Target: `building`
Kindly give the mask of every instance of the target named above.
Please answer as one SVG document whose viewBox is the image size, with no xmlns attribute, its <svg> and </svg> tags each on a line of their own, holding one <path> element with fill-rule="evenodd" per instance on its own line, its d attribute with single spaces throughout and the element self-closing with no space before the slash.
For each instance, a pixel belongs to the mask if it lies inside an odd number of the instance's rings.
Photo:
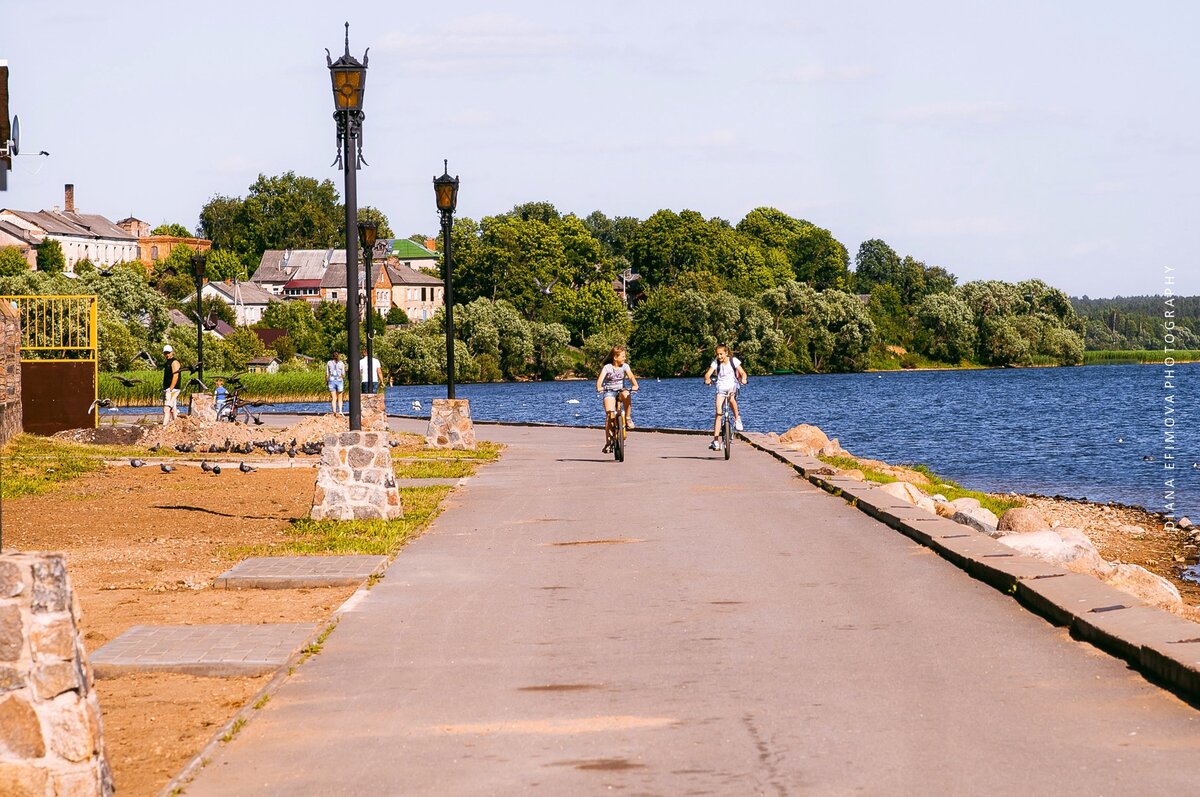
<svg viewBox="0 0 1200 797">
<path fill-rule="evenodd" d="M 444 285 L 441 279 L 403 264 L 387 265 L 387 270 L 392 286 L 391 304 L 403 310 L 410 322 L 425 321 L 432 317 L 443 304 Z"/>
<path fill-rule="evenodd" d="M 254 283 L 231 281 L 207 281 L 201 290 L 202 297 L 214 297 L 233 307 L 237 326 L 248 326 L 261 321 L 269 302 L 280 300 Z M 194 294 L 183 303 L 195 303 Z"/>
<path fill-rule="evenodd" d="M 76 263 L 86 260 L 99 268 L 106 268 L 120 262 L 138 261 L 137 239 L 105 217 L 95 214 L 83 214 L 76 211 L 74 200 L 74 185 L 66 184 L 64 192 L 64 207 L 34 212 L 0 208 L 0 222 L 6 222 L 8 227 L 18 227 L 36 250 L 47 239 L 58 241 L 66 261 L 65 272 L 73 275 Z"/>
<path fill-rule="evenodd" d="M 394 265 L 401 265 L 416 269 L 427 269 L 435 273 L 439 270 L 438 262 L 439 258 L 435 248 L 435 242 L 429 238 L 424 246 L 407 239 L 396 239 L 391 241 L 388 253 L 388 263 Z"/>
<path fill-rule="evenodd" d="M 212 245 L 210 240 L 198 238 L 175 236 L 151 235 L 150 225 L 146 222 L 133 217 L 129 217 L 117 222 L 117 226 L 136 238 L 138 249 L 138 258 L 148 269 L 152 268 L 155 262 L 165 260 L 176 246 L 183 245 L 196 252 L 204 253 L 210 250 Z"/>
<path fill-rule="evenodd" d="M 321 279 L 320 288 L 322 301 L 331 301 L 346 305 L 346 266 L 343 250 L 337 250 L 334 261 L 330 263 Z M 385 317 L 393 305 L 392 296 L 393 287 L 387 267 L 383 264 L 373 262 L 371 272 L 374 289 L 372 296 L 373 311 Z M 365 308 L 366 284 L 365 266 L 359 262 L 358 281 L 360 288 L 360 304 Z M 340 261 L 336 256 L 341 255 Z"/>
<path fill-rule="evenodd" d="M 247 365 L 247 371 L 254 373 L 278 373 L 280 364 L 278 358 L 271 356 L 265 356 L 248 360 Z"/>
<path fill-rule="evenodd" d="M 16 247 L 25 259 L 31 269 L 36 268 L 36 246 L 38 242 L 32 231 L 19 226 L 12 222 L 0 220 L 0 248 L 11 247 Z"/>
</svg>

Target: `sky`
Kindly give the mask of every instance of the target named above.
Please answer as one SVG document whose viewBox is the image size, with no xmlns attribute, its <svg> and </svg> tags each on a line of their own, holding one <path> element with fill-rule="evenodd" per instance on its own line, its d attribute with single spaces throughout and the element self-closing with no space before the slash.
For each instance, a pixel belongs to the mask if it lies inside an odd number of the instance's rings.
<svg viewBox="0 0 1200 797">
<path fill-rule="evenodd" d="M 79 211 L 197 227 L 200 208 L 213 196 L 243 196 L 259 174 L 295 173 L 333 181 L 342 193 L 325 48 L 340 56 L 347 20 L 354 57 L 370 47 L 359 204 L 380 207 L 399 236 L 438 230 L 432 185 L 445 157 L 461 180 L 458 214 L 479 219 L 530 201 L 550 201 L 562 212 L 645 218 L 660 209 L 691 210 L 735 223 L 755 207 L 770 206 L 829 230 L 854 254 L 863 240 L 881 237 L 897 251 L 970 280 L 1039 278 L 1077 297 L 1163 293 L 1165 267 L 1174 268 L 1176 293 L 1200 294 L 1190 234 L 1200 202 L 1200 51 L 1191 38 L 1200 25 L 1200 4 L 1181 0 L 1133 4 L 1091 0 L 880 1 L 608 2 L 313 3 L 307 2 L 0 0 L 0 56 L 10 68 L 10 111 L 20 117 L 21 147 L 0 206 L 31 211 L 63 204 L 63 184 L 73 182 Z"/>
</svg>

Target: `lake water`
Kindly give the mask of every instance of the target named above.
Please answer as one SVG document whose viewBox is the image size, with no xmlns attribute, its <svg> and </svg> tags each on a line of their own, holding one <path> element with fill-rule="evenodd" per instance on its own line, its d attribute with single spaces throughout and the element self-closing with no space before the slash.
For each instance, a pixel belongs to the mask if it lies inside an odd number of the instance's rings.
<svg viewBox="0 0 1200 797">
<path fill-rule="evenodd" d="M 1200 373 L 1200 364 L 1176 365 L 1172 389 L 1165 389 L 1163 365 L 776 376 L 752 378 L 740 401 L 747 431 L 780 432 L 803 422 L 816 425 L 854 454 L 897 463 L 925 463 L 941 475 L 973 489 L 1061 495 L 1141 505 L 1154 511 L 1166 511 L 1168 479 L 1173 477 L 1175 512 L 1200 520 L 1200 449 L 1196 449 L 1198 412 L 1186 402 Z M 456 397 L 470 399 L 472 416 L 478 420 L 531 421 L 570 425 L 598 425 L 603 418 L 593 381 L 458 385 Z M 713 392 L 698 379 L 642 379 L 633 414 L 639 425 L 698 429 L 711 427 Z M 444 385 L 388 387 L 386 397 L 389 414 L 416 415 L 411 402 L 420 401 L 426 416 L 432 399 L 446 396 Z M 276 411 L 326 410 L 329 404 L 279 404 Z M 1163 431 L 1174 431 L 1174 450 L 1167 450 Z M 708 440 L 696 440 L 701 451 Z"/>
</svg>

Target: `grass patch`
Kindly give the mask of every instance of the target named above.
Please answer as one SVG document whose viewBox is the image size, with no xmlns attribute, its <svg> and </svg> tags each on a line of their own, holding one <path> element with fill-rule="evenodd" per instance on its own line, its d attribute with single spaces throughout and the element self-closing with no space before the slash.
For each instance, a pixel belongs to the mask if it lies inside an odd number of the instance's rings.
<svg viewBox="0 0 1200 797">
<path fill-rule="evenodd" d="M 476 450 L 447 449 L 425 448 L 424 438 L 420 438 L 420 445 L 408 449 L 402 444 L 393 448 L 393 456 L 404 458 L 493 461 L 498 459 L 503 448 L 503 444 L 490 441 L 478 441 Z"/>
<path fill-rule="evenodd" d="M 404 517 L 393 520 L 360 520 L 348 521 L 300 519 L 293 522 L 285 540 L 274 544 L 234 547 L 224 550 L 227 555 L 235 559 L 258 556 L 341 554 L 391 555 L 410 539 L 420 533 L 439 514 L 441 502 L 452 489 L 448 486 L 430 486 L 399 489 L 400 499 L 405 513 Z"/>
<path fill-rule="evenodd" d="M 979 501 L 981 506 L 999 517 L 1007 510 L 1022 505 L 1019 501 L 995 498 L 984 493 L 963 488 L 955 482 L 944 479 L 932 471 L 928 466 L 920 464 L 907 464 L 901 466 L 920 473 L 930 480 L 930 485 L 913 484 L 914 487 L 929 495 L 941 493 L 949 502 L 964 497 L 974 498 Z M 832 466 L 843 470 L 856 469 L 861 470 L 867 480 L 878 483 L 888 483 L 898 481 L 894 476 L 864 467 L 853 457 L 820 455 L 818 459 Z"/>
<path fill-rule="evenodd" d="M 28 434 L 22 434 L 15 437 L 0 450 L 0 498 L 9 499 L 27 495 L 39 495 L 75 478 L 103 468 L 103 460 L 144 455 L 144 448 L 124 446 L 108 446 L 81 444 Z"/>
<path fill-rule="evenodd" d="M 235 720 L 230 729 L 221 738 L 221 743 L 227 743 L 232 741 L 244 726 L 246 722 L 245 717 L 240 717 Z"/>
<path fill-rule="evenodd" d="M 259 710 L 266 706 L 270 700 L 271 696 L 270 694 L 264 694 L 253 704 L 252 708 L 255 710 Z"/>
<path fill-rule="evenodd" d="M 472 461 L 454 460 L 419 460 L 417 461 L 403 461 L 395 463 L 393 467 L 396 478 L 420 479 L 425 478 L 462 478 L 474 475 L 477 467 L 476 463 Z"/>
<path fill-rule="evenodd" d="M 1094 350 L 1083 352 L 1083 364 L 1088 365 L 1123 364 L 1162 364 L 1167 353 L 1160 350 Z M 1200 361 L 1200 351 L 1194 350 L 1180 350 L 1168 353 L 1177 362 L 1193 362 Z"/>
</svg>

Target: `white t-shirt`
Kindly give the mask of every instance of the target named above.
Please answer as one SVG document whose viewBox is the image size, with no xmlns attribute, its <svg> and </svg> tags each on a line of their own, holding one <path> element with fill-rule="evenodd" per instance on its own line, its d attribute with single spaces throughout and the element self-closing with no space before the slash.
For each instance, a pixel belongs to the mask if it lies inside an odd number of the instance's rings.
<svg viewBox="0 0 1200 797">
<path fill-rule="evenodd" d="M 735 357 L 731 357 L 725 364 L 721 364 L 718 360 L 713 360 L 710 367 L 715 370 L 717 389 L 726 392 L 736 390 L 738 386 L 739 382 L 737 374 L 737 368 L 741 366 L 741 361 Z"/>
<path fill-rule="evenodd" d="M 368 371 L 367 357 L 363 357 L 359 363 L 359 369 L 361 381 L 365 384 L 369 379 L 378 385 L 382 381 L 380 372 L 381 368 L 380 361 L 376 358 L 371 358 L 374 365 L 374 370 Z"/>
</svg>

